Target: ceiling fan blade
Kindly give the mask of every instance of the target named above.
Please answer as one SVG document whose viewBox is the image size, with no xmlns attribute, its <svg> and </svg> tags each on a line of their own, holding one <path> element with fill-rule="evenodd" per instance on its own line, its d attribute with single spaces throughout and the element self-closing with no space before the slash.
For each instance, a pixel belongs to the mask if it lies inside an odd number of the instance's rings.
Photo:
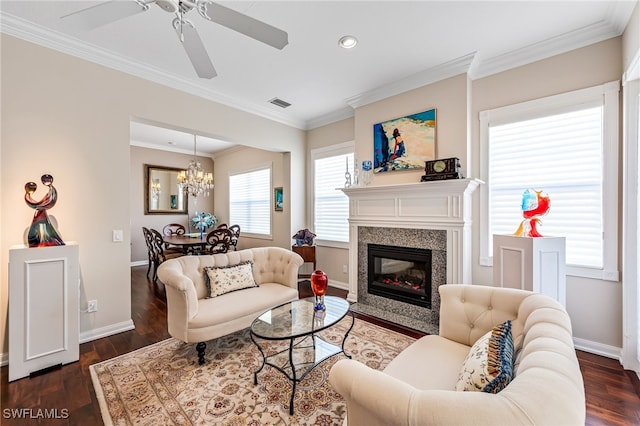
<svg viewBox="0 0 640 426">
<path fill-rule="evenodd" d="M 201 13 L 205 18 L 257 40 L 278 49 L 283 49 L 288 43 L 288 34 L 284 31 L 258 20 L 213 2 L 208 2 L 203 5 Z"/>
<path fill-rule="evenodd" d="M 121 1 L 114 0 L 98 4 L 94 6 L 71 13 L 61 17 L 66 23 L 79 29 L 88 30 L 94 29 L 99 27 L 136 14 L 148 10 L 149 6 L 134 0 L 128 1 Z"/>
<path fill-rule="evenodd" d="M 191 22 L 184 20 L 182 26 L 177 18 L 174 22 L 174 27 L 178 35 L 181 39 L 184 48 L 197 74 L 201 78 L 205 78 L 209 79 L 218 75 L 213 65 L 202 41 L 197 31 Z"/>
</svg>

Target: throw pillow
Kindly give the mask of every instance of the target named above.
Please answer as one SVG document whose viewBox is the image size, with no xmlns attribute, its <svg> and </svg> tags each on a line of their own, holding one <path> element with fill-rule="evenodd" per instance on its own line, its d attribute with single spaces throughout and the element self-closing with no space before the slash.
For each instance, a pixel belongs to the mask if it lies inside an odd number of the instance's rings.
<svg viewBox="0 0 640 426">
<path fill-rule="evenodd" d="M 475 342 L 463 363 L 456 387 L 457 391 L 481 391 L 491 393 L 498 393 L 507 386 L 513 377 L 514 365 L 514 348 L 511 330 L 511 321 L 509 320 L 504 323 L 498 325 Z"/>
<path fill-rule="evenodd" d="M 205 281 L 208 292 L 207 298 L 211 298 L 234 291 L 258 286 L 255 282 L 252 272 L 252 262 L 248 261 L 233 266 L 215 267 L 207 267 L 203 268 L 205 272 Z"/>
</svg>

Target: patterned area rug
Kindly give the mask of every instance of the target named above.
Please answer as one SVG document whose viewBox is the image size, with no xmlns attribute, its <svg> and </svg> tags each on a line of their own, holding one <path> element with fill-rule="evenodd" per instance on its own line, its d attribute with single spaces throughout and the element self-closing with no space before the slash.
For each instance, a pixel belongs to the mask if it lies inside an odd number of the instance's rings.
<svg viewBox="0 0 640 426">
<path fill-rule="evenodd" d="M 207 342 L 207 357 L 205 365 L 199 367 L 194 344 L 185 344 L 175 339 L 169 339 L 112 359 L 90 366 L 91 376 L 100 404 L 105 425 L 187 425 L 196 424 L 219 425 L 341 425 L 346 413 L 346 403 L 328 382 L 329 369 L 338 360 L 346 357 L 343 353 L 323 361 L 297 385 L 294 402 L 295 414 L 289 415 L 289 402 L 292 386 L 290 382 L 281 372 L 267 365 L 258 375 L 258 384 L 254 386 L 253 373 L 262 363 L 261 355 L 251 340 L 248 329 Z M 382 369 L 402 350 L 412 343 L 414 339 L 356 318 L 355 325 L 345 344 L 345 351 L 355 359 L 375 369 Z M 339 345 L 352 320 L 347 317 L 335 326 L 320 333 L 325 340 Z M 269 350 L 283 349 L 288 346 L 275 347 L 272 342 Z"/>
</svg>

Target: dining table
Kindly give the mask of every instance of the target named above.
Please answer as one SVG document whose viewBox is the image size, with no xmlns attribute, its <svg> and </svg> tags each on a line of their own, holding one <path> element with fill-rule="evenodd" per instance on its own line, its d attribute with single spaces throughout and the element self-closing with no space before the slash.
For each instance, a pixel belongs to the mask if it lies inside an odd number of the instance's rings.
<svg viewBox="0 0 640 426">
<path fill-rule="evenodd" d="M 181 247 L 184 254 L 192 254 L 202 252 L 206 248 L 207 244 L 207 236 L 205 233 L 202 237 L 201 233 L 197 232 L 198 233 L 189 233 L 182 235 L 163 236 L 163 240 L 166 244 Z"/>
</svg>

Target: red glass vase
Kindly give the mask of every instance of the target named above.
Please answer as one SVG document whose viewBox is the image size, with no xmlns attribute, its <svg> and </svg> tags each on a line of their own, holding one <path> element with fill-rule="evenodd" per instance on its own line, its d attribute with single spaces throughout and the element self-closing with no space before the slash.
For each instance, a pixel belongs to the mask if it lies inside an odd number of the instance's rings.
<svg viewBox="0 0 640 426">
<path fill-rule="evenodd" d="M 327 289 L 328 279 L 326 273 L 320 270 L 315 270 L 311 275 L 311 287 L 314 294 L 314 310 L 325 310 L 324 297 Z"/>
</svg>

